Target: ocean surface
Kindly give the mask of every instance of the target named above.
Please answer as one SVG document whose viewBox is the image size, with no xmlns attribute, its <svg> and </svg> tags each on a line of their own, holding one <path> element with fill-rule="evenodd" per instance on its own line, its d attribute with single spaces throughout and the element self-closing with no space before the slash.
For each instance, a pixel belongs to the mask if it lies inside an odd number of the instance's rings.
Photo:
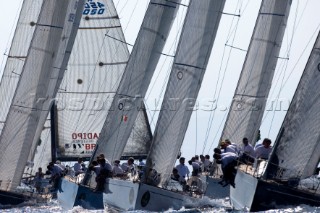
<svg viewBox="0 0 320 213">
<path fill-rule="evenodd" d="M 71 210 L 67 211 L 62 210 L 57 200 L 52 200 L 46 204 L 39 205 L 35 203 L 24 204 L 16 208 L 12 208 L 0 209 L 0 212 L 29 213 L 37 212 L 46 213 L 52 212 L 71 213 L 96 213 L 109 212 L 114 213 L 119 211 L 106 206 L 104 210 L 90 210 L 84 209 L 79 206 L 75 207 Z M 177 211 L 173 210 L 169 210 L 165 212 L 179 212 L 183 213 L 202 212 L 210 213 L 223 212 L 244 212 L 242 211 L 236 211 L 232 209 L 229 203 L 229 198 L 223 199 L 219 199 L 213 200 L 215 199 L 204 198 L 201 202 L 194 204 L 195 208 L 187 209 L 183 208 Z M 279 206 L 278 209 L 270 210 L 265 212 L 269 213 L 292 212 L 320 212 L 320 207 L 313 207 L 306 205 L 301 205 L 299 206 Z M 145 213 L 149 211 L 138 211 L 126 211 L 132 213 Z M 0 204 L 0 208 L 4 208 Z"/>
</svg>

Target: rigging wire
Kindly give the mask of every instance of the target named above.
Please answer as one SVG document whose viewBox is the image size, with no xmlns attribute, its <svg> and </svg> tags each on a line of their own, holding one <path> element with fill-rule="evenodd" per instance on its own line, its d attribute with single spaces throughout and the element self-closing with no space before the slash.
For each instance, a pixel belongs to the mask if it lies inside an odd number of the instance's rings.
<svg viewBox="0 0 320 213">
<path fill-rule="evenodd" d="M 285 74 L 282 75 L 284 75 L 283 78 L 280 88 L 276 97 L 276 100 L 278 100 L 282 91 L 287 83 L 293 72 L 300 61 L 302 56 L 304 55 L 307 48 L 318 30 L 320 26 L 320 23 L 310 38 L 307 44 L 301 53 L 297 61 L 286 79 L 287 80 L 284 80 Z M 308 4 L 308 2 L 307 2 L 304 7 L 301 15 L 299 19 L 296 24 L 298 11 L 298 7 L 297 5 L 296 12 L 295 23 L 293 27 L 292 37 L 290 41 L 290 45 L 288 45 L 291 49 L 291 46 L 293 42 L 295 33 L 299 26 L 303 16 L 305 14 L 305 10 Z M 268 138 L 269 136 L 272 128 L 272 124 L 275 116 L 275 110 L 273 110 L 273 104 L 272 107 L 273 114 L 271 123 L 269 127 L 268 134 Z M 262 121 L 262 125 L 264 123 L 269 114 L 270 110 L 264 114 L 264 116 Z M 270 96 L 268 97 L 273 97 L 274 92 L 276 91 L 275 86 Z M 281 72 L 280 72 L 276 85 L 278 85 L 278 83 L 280 76 L 283 73 Z M 289 54 L 290 50 L 290 48 L 287 52 L 287 56 Z M 287 69 L 287 68 L 283 71 L 285 72 Z M 277 104 L 275 108 L 276 110 L 277 108 Z M 275 103 L 278 104 L 278 102 Z"/>
<path fill-rule="evenodd" d="M 218 102 L 220 96 L 221 90 L 224 80 L 228 65 L 228 61 L 229 61 L 232 49 L 231 47 L 227 58 L 226 66 L 223 72 L 224 73 L 220 73 L 222 72 L 223 63 L 225 55 L 226 49 L 226 45 L 233 34 L 232 44 L 234 43 L 235 37 L 239 23 L 239 18 L 237 18 L 235 25 L 236 26 L 232 29 L 233 24 L 235 19 L 235 16 L 233 16 L 230 28 L 229 29 L 227 38 L 225 46 L 222 54 L 222 58 L 220 62 L 220 66 L 219 68 L 217 82 L 214 91 L 213 100 L 217 100 L 215 101 Z M 208 140 L 213 122 L 215 111 L 216 110 L 212 109 L 209 116 L 205 137 L 205 139 L 203 145 L 202 153 L 204 153 Z M 241 11 L 242 4 L 242 0 L 240 4 L 238 0 L 238 2 L 235 11 L 239 10 Z M 222 74 L 222 78 L 219 91 L 218 90 L 218 83 L 220 79 L 220 78 Z M 215 99 L 215 98 L 217 94 L 217 99 Z M 241 12 L 238 13 L 241 14 Z"/>
<path fill-rule="evenodd" d="M 170 74 L 174 59 L 171 59 L 169 66 L 168 66 L 166 74 L 163 82 L 161 88 L 160 92 L 158 95 L 158 101 L 155 101 L 155 109 L 153 113 L 149 110 L 148 111 L 151 116 L 150 123 L 150 125 L 154 125 L 154 127 L 156 126 L 156 122 L 155 120 L 157 112 L 158 107 L 160 107 L 162 103 L 162 98 L 160 98 L 164 96 L 165 89 L 169 79 Z M 177 46 L 179 41 L 179 37 L 180 37 L 185 16 L 187 9 L 188 8 L 183 8 L 181 14 L 183 15 L 179 16 L 177 15 L 176 19 L 177 19 L 176 23 L 178 31 L 174 37 L 174 40 L 169 49 L 169 52 L 174 51 L 176 51 Z M 157 82 L 159 78 L 162 73 L 162 71 L 167 63 L 166 62 L 168 58 L 169 57 L 166 57 L 159 70 L 154 80 L 152 78 L 152 83 L 150 83 L 147 94 L 145 100 L 148 100 L 155 87 Z"/>
<path fill-rule="evenodd" d="M 198 113 L 196 108 L 195 113 L 195 121 L 196 119 L 195 125 L 196 123 L 195 128 L 195 133 L 196 131 L 195 138 L 196 143 L 195 146 L 195 156 L 197 152 L 198 138 L 198 124 L 197 126 L 198 122 Z"/>
</svg>

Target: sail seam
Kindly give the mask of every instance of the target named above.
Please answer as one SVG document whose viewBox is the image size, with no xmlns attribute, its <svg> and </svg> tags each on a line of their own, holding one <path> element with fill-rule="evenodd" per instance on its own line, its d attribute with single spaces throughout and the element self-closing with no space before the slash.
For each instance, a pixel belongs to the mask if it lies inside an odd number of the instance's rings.
<svg viewBox="0 0 320 213">
<path fill-rule="evenodd" d="M 47 27 L 52 28 L 63 29 L 63 27 L 59 26 L 50 25 L 42 24 L 36 24 L 39 26 Z"/>
<path fill-rule="evenodd" d="M 284 17 L 285 15 L 284 14 L 270 13 L 260 13 L 260 15 L 266 15 L 277 16 Z"/>
<path fill-rule="evenodd" d="M 72 92 L 62 91 L 58 93 L 64 93 L 67 94 L 65 93 L 74 94 L 115 94 L 115 92 Z"/>
<path fill-rule="evenodd" d="M 115 65 L 126 64 L 129 62 L 127 61 L 125 62 L 120 62 L 106 63 L 102 63 L 102 65 Z"/>
<path fill-rule="evenodd" d="M 235 96 L 249 97 L 261 98 L 265 98 L 265 96 L 255 96 L 251 95 L 239 94 L 235 94 Z"/>
<path fill-rule="evenodd" d="M 176 6 L 173 6 L 165 4 L 155 3 L 152 2 L 149 4 L 153 5 L 157 5 L 171 8 L 176 8 Z"/>
<path fill-rule="evenodd" d="M 90 17 L 90 20 L 96 20 L 109 19 L 117 19 L 120 17 L 116 16 L 113 16 L 109 17 Z M 87 17 L 83 18 L 86 19 L 86 18 Z"/>
<path fill-rule="evenodd" d="M 264 39 L 256 38 L 255 38 L 252 40 L 259 41 L 272 44 L 276 45 L 277 43 L 273 41 Z"/>
<path fill-rule="evenodd" d="M 80 30 L 84 30 L 99 29 L 108 29 L 117 28 L 121 28 L 121 27 L 119 24 L 118 26 L 104 27 L 81 27 L 77 28 Z"/>
<path fill-rule="evenodd" d="M 19 59 L 24 58 L 28 58 L 25 56 L 12 56 L 8 55 L 8 58 L 15 58 Z"/>
<path fill-rule="evenodd" d="M 186 66 L 198 69 L 200 69 L 204 70 L 205 69 L 197 66 L 185 64 L 179 63 L 173 63 L 176 65 Z"/>
</svg>

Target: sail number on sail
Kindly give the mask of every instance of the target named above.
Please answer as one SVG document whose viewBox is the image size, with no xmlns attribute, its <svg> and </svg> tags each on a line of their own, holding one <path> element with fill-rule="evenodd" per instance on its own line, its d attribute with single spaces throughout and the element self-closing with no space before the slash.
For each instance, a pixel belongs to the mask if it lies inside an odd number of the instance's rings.
<svg viewBox="0 0 320 213">
<path fill-rule="evenodd" d="M 88 1 L 85 5 L 84 12 L 83 10 L 83 15 L 100 15 L 104 14 L 105 10 L 105 6 L 104 4 L 100 2 L 96 2 L 92 0 L 88 0 Z"/>
</svg>

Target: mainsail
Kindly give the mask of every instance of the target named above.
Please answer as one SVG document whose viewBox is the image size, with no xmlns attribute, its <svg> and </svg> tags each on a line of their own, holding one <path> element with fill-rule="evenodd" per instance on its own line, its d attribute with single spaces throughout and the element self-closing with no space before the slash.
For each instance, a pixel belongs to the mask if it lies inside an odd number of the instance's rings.
<svg viewBox="0 0 320 213">
<path fill-rule="evenodd" d="M 91 156 L 97 141 L 100 136 L 100 132 L 105 119 L 110 109 L 110 105 L 113 99 L 122 77 L 129 58 L 129 52 L 125 40 L 118 15 L 113 2 L 108 0 L 91 0 L 86 3 L 82 16 L 79 29 L 70 58 L 69 63 L 56 97 L 56 110 L 54 114 L 55 125 L 54 126 L 56 141 L 56 153 L 57 159 L 69 161 L 75 160 L 79 157 L 87 158 Z M 134 151 L 136 155 L 146 155 L 151 139 L 151 133 L 145 113 L 141 111 L 136 122 L 135 128 L 131 134 L 131 140 L 139 143 L 143 148 Z"/>
<path fill-rule="evenodd" d="M 286 180 L 292 178 L 304 178 L 309 177 L 314 174 L 316 168 L 320 160 L 320 92 L 319 88 L 320 74 L 320 33 L 319 33 L 299 83 L 284 120 L 268 164 L 265 173 L 267 175 L 272 175 L 273 178 Z M 276 172 L 273 168 L 277 168 Z"/>
<path fill-rule="evenodd" d="M 46 132 L 51 131 L 48 129 L 43 129 L 46 122 L 50 121 L 50 119 L 47 119 L 50 110 L 55 101 L 54 100 L 62 80 L 62 78 L 66 70 L 67 66 L 78 30 L 81 12 L 77 12 L 77 18 L 73 12 L 69 16 L 69 21 L 74 24 L 65 25 L 62 34 L 62 41 L 60 43 L 55 61 L 53 65 L 54 69 L 50 74 L 50 79 L 48 82 L 46 94 L 43 96 L 46 98 L 39 99 L 38 102 L 41 102 L 42 107 L 37 109 L 42 111 L 39 116 L 35 135 L 34 136 L 32 145 L 28 159 L 29 161 L 33 162 L 37 147 L 41 139 L 41 135 L 43 130 Z M 75 10 L 80 4 L 81 6 L 84 4 L 84 0 L 76 1 L 70 6 L 73 6 Z M 50 145 L 49 141 L 45 140 L 44 143 Z M 37 167 L 34 171 L 38 171 Z"/>
<path fill-rule="evenodd" d="M 191 0 L 189 6 L 185 21 L 180 38 L 177 50 L 162 106 L 155 130 L 154 137 L 147 160 L 147 166 L 154 169 L 161 174 L 161 181 L 160 185 L 164 185 L 171 173 L 176 160 L 177 154 L 181 148 L 193 109 L 201 84 L 210 55 L 223 10 L 225 0 L 203 0 L 199 1 L 195 0 Z"/>
<path fill-rule="evenodd" d="M 143 99 L 160 56 L 175 16 L 179 6 L 180 0 L 167 1 L 165 0 L 151 0 L 148 7 L 141 27 L 123 76 L 121 80 L 120 85 L 116 93 L 112 102 L 110 111 L 104 123 L 98 142 L 97 154 L 104 153 L 110 162 L 116 159 L 120 159 L 128 140 L 130 134 L 139 111 L 143 109 Z"/>
<path fill-rule="evenodd" d="M 221 139 L 228 139 L 235 143 L 241 145 L 243 137 L 248 137 L 250 144 L 255 144 L 262 118 L 277 62 L 280 49 L 292 0 L 263 0 L 260 9 L 246 57 L 228 115 L 222 134 Z"/>
<path fill-rule="evenodd" d="M 3 129 L 0 140 L 0 170 L 6 172 L 1 172 L 0 177 L 1 182 L 0 189 L 5 190 L 13 190 L 19 185 L 32 144 L 34 135 L 38 124 L 43 102 L 47 97 L 46 95 L 50 81 L 50 75 L 57 70 L 66 69 L 62 67 L 64 57 L 58 54 L 63 54 L 66 52 L 59 49 L 75 37 L 71 37 L 73 30 L 65 30 L 68 29 L 77 29 L 77 17 L 79 20 L 79 9 L 83 7 L 82 1 L 74 0 L 67 1 L 63 0 L 52 1 L 44 0 L 39 17 L 36 23 L 36 27 L 20 77 Z"/>
<path fill-rule="evenodd" d="M 2 130 L 15 92 L 16 86 L 19 80 L 26 57 L 35 28 L 35 24 L 39 15 L 43 0 L 24 0 L 22 6 L 16 29 L 14 35 L 8 56 L 2 77 L 0 85 L 0 134 Z"/>
</svg>

